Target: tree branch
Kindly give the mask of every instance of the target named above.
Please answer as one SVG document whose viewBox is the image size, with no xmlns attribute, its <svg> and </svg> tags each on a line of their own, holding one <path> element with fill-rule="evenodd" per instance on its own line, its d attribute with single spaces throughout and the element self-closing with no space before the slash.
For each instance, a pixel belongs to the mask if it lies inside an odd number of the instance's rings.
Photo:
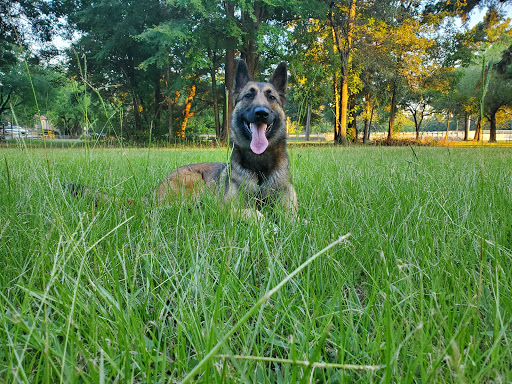
<svg viewBox="0 0 512 384">
<path fill-rule="evenodd" d="M 6 109 L 7 111 L 7 104 L 9 103 L 12 93 L 12 89 L 10 89 L 7 95 L 5 100 L 0 106 L 0 116 Z M 2 94 L 1 99 L 2 101 L 3 99 L 3 89 L 1 93 Z"/>
</svg>

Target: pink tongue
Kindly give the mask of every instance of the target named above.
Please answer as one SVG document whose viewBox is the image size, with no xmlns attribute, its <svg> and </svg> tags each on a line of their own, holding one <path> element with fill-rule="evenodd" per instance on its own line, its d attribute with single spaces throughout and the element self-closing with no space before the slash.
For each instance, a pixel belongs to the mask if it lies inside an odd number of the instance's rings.
<svg viewBox="0 0 512 384">
<path fill-rule="evenodd" d="M 268 146 L 268 141 L 266 137 L 265 132 L 268 124 L 263 123 L 259 124 L 255 123 L 250 123 L 250 127 L 252 136 L 252 139 L 250 145 L 251 150 L 256 154 L 260 154 L 264 152 Z"/>
</svg>

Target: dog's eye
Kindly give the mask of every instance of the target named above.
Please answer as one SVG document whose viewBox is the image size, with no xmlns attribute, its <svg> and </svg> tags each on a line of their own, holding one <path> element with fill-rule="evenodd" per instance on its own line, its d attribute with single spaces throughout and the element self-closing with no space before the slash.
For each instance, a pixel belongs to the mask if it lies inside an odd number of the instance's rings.
<svg viewBox="0 0 512 384">
<path fill-rule="evenodd" d="M 254 96 L 250 93 L 249 93 L 244 96 L 244 97 L 248 99 L 252 99 L 253 97 Z"/>
<path fill-rule="evenodd" d="M 268 98 L 271 102 L 272 101 L 276 100 L 276 97 L 273 95 L 269 95 Z"/>
</svg>

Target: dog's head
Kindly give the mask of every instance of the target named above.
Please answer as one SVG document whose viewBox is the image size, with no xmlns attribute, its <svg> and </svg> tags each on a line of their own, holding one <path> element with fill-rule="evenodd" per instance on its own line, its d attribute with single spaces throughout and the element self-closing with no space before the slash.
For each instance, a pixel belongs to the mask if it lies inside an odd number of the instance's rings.
<svg viewBox="0 0 512 384">
<path fill-rule="evenodd" d="M 267 148 L 280 140 L 286 140 L 286 127 L 285 116 L 283 108 L 285 103 L 285 91 L 287 83 L 287 70 L 286 63 L 281 62 L 268 82 L 253 82 L 250 78 L 245 60 L 239 60 L 236 71 L 234 82 L 234 97 L 235 107 L 233 113 L 231 130 L 235 142 L 241 147 L 249 147 L 254 154 L 262 154 Z"/>
</svg>

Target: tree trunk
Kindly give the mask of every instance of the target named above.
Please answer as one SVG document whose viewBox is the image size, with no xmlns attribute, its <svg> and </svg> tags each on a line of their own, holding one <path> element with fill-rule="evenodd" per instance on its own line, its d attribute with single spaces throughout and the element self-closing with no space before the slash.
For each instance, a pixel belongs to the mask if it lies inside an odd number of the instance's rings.
<svg viewBox="0 0 512 384">
<path fill-rule="evenodd" d="M 139 131 L 143 128 L 141 128 L 140 108 L 135 92 L 132 89 L 132 107 L 134 115 L 134 119 L 135 131 Z"/>
<path fill-rule="evenodd" d="M 339 142 L 340 138 L 340 129 L 341 131 L 340 124 L 340 94 L 338 90 L 338 83 L 336 74 L 334 74 L 333 82 L 334 102 L 335 111 L 334 134 L 334 140 L 335 142 Z"/>
<path fill-rule="evenodd" d="M 251 14 L 247 12 L 242 12 L 241 18 L 242 30 L 242 37 L 241 58 L 246 61 L 248 68 L 249 76 L 254 80 L 256 75 L 260 55 L 258 52 L 258 46 L 256 41 L 259 28 L 262 22 L 265 9 L 263 3 L 256 1 L 253 6 L 253 13 Z"/>
<path fill-rule="evenodd" d="M 356 13 L 356 0 L 351 0 L 350 3 L 348 15 L 348 23 L 346 36 L 346 44 L 344 44 L 340 34 L 340 25 L 336 22 L 333 9 L 334 3 L 331 3 L 331 10 L 329 16 L 334 40 L 336 44 L 340 58 L 341 70 L 341 102 L 340 123 L 338 138 L 335 134 L 335 139 L 339 144 L 346 145 L 347 143 L 347 125 L 348 99 L 349 95 L 348 91 L 349 73 L 351 71 L 352 53 L 352 42 L 353 38 Z"/>
<path fill-rule="evenodd" d="M 365 99 L 366 99 L 365 104 L 364 120 L 363 139 L 363 143 L 366 143 L 368 139 L 369 135 L 369 128 L 370 118 L 372 110 L 370 101 L 370 96 L 366 94 Z"/>
<path fill-rule="evenodd" d="M 416 110 L 414 114 L 413 112 L 414 121 L 415 125 L 416 137 L 416 141 L 419 141 L 420 137 L 420 125 L 418 121 L 417 115 L 417 111 Z"/>
<path fill-rule="evenodd" d="M 173 105 L 172 100 L 169 96 L 168 101 L 168 128 L 169 140 L 171 141 L 173 137 Z"/>
<path fill-rule="evenodd" d="M 363 143 L 366 143 L 367 141 L 367 136 L 369 128 L 369 119 L 365 114 L 364 120 L 363 137 Z"/>
<path fill-rule="evenodd" d="M 177 133 L 177 137 L 181 139 L 184 139 L 185 135 L 185 131 L 188 120 L 195 114 L 189 110 L 191 110 L 191 106 L 194 96 L 195 98 L 196 87 L 194 84 L 190 89 L 185 102 L 185 106 L 183 112 L 184 117 L 180 127 L 180 129 Z"/>
<path fill-rule="evenodd" d="M 355 109 L 356 103 L 355 97 L 353 94 L 350 98 L 350 114 L 351 120 L 349 124 L 348 125 L 348 132 L 349 130 L 351 137 L 352 135 L 352 140 L 355 144 L 357 141 L 358 132 L 357 129 L 357 125 Z"/>
<path fill-rule="evenodd" d="M 236 42 L 234 42 L 232 38 L 227 38 L 227 46 L 225 58 L 225 102 L 223 116 L 223 120 L 221 136 L 221 141 L 226 143 L 230 127 L 230 122 L 234 105 L 232 98 L 235 66 L 234 67 Z M 234 19 L 234 7 L 231 1 L 226 1 L 225 4 L 226 20 L 228 21 Z"/>
<path fill-rule="evenodd" d="M 489 143 L 495 143 L 497 142 L 496 133 L 496 115 L 497 111 L 494 111 L 494 110 L 490 112 L 490 130 Z"/>
<path fill-rule="evenodd" d="M 418 141 L 419 141 L 419 136 L 421 121 L 418 120 L 418 116 L 419 108 L 415 108 L 411 105 L 408 105 L 408 108 L 410 112 L 413 117 L 415 126 L 415 140 Z"/>
<path fill-rule="evenodd" d="M 167 95 L 168 123 L 168 127 L 169 141 L 172 141 L 174 136 L 173 127 L 173 108 L 176 103 L 177 103 L 179 96 L 179 92 L 176 92 L 174 100 L 171 96 L 169 88 L 170 88 L 171 83 L 170 72 L 170 66 L 168 65 L 166 74 L 167 80 L 166 84 L 167 88 Z"/>
<path fill-rule="evenodd" d="M 309 141 L 310 139 L 310 130 L 311 112 L 311 104 L 309 100 L 308 102 L 307 108 L 306 125 L 306 141 Z"/>
<path fill-rule="evenodd" d="M 351 70 L 352 54 L 352 41 L 354 32 L 354 28 L 356 11 L 356 0 L 351 0 L 350 5 L 348 18 L 347 43 L 345 55 L 346 60 L 343 64 L 341 99 L 341 122 L 340 143 L 344 145 L 347 143 L 346 133 L 347 129 L 348 98 L 349 96 L 348 92 L 349 72 Z"/>
<path fill-rule="evenodd" d="M 233 49 L 231 49 L 226 51 L 225 76 L 225 107 L 223 115 L 223 126 L 221 138 L 221 141 L 225 142 L 227 139 L 230 127 L 231 118 L 234 105 L 232 98 L 234 79 L 234 65 L 235 53 Z"/>
<path fill-rule="evenodd" d="M 467 113 L 465 113 L 464 118 L 465 116 L 464 133 L 464 141 L 465 141 L 469 140 L 469 136 L 471 120 L 470 118 L 471 116 Z"/>
<path fill-rule="evenodd" d="M 340 114 L 340 128 L 338 140 L 338 143 L 345 145 L 347 144 L 347 123 L 348 101 L 348 76 L 343 74 L 342 79 L 341 90 L 341 96 L 340 105 L 341 109 Z"/>
<path fill-rule="evenodd" d="M 389 119 L 388 133 L 388 137 L 387 140 L 391 140 L 392 137 L 394 133 L 393 130 L 395 116 L 396 110 L 396 89 L 394 86 L 393 89 L 391 96 L 390 114 Z"/>
<path fill-rule="evenodd" d="M 216 57 L 215 53 L 211 52 L 210 51 L 211 67 L 210 71 L 212 86 L 212 95 L 214 111 L 215 129 L 216 135 L 216 139 L 220 141 L 221 139 L 221 129 L 219 113 L 218 97 L 217 93 L 216 70 Z"/>
<path fill-rule="evenodd" d="M 257 65 L 259 58 L 259 54 L 257 54 L 257 47 L 255 41 L 249 40 L 246 44 L 245 48 L 240 57 L 247 62 L 249 75 L 251 79 L 254 79 L 256 75 Z"/>
<path fill-rule="evenodd" d="M 481 119 L 479 116 L 476 125 L 476 129 L 473 141 L 480 141 L 482 140 L 481 136 Z"/>
<path fill-rule="evenodd" d="M 157 125 L 160 119 L 160 113 L 164 99 L 161 90 L 161 82 L 160 84 L 161 79 L 160 72 L 156 71 L 154 82 L 155 82 L 155 93 L 154 98 L 155 96 L 154 114 Z"/>
<path fill-rule="evenodd" d="M 450 123 L 451 111 L 448 111 L 447 114 L 447 121 L 446 130 L 445 141 L 448 141 L 449 129 Z"/>
<path fill-rule="evenodd" d="M 371 129 L 373 118 L 375 107 L 376 106 L 372 106 L 371 114 L 370 118 L 369 127 L 367 134 L 367 136 L 366 140 L 369 141 L 370 139 L 370 135 Z"/>
<path fill-rule="evenodd" d="M 3 90 L 0 94 L 0 117 L 8 108 L 9 110 L 9 102 L 13 91 L 11 88 L 5 98 L 4 97 Z M 5 126 L 4 129 L 5 131 Z"/>
<path fill-rule="evenodd" d="M 134 119 L 135 131 L 139 131 L 142 130 L 141 118 L 140 113 L 142 109 L 142 105 L 139 105 L 138 97 L 135 90 L 137 89 L 137 80 L 135 76 L 135 70 L 132 64 L 133 58 L 130 57 L 129 62 L 126 68 L 121 68 L 127 83 L 129 87 L 132 98 L 132 107 L 134 115 Z"/>
<path fill-rule="evenodd" d="M 212 93 L 214 112 L 215 125 L 216 139 L 220 141 L 221 139 L 221 129 L 219 111 L 217 92 L 216 75 L 214 70 L 212 70 Z"/>
</svg>

